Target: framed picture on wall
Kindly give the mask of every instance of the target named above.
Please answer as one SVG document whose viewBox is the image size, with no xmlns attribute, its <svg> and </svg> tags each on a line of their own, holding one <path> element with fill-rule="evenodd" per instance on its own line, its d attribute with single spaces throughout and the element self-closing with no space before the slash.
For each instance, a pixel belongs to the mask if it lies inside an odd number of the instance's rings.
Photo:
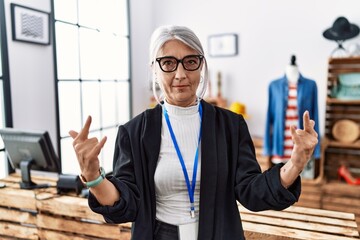
<svg viewBox="0 0 360 240">
<path fill-rule="evenodd" d="M 12 39 L 15 41 L 27 42 L 32 43 L 46 45 L 50 45 L 50 14 L 46 12 L 19 5 L 11 3 L 11 12 L 12 34 Z"/>
<path fill-rule="evenodd" d="M 209 55 L 212 57 L 236 56 L 238 53 L 238 35 L 233 33 L 229 34 L 225 34 L 211 35 L 208 37 L 208 41 Z"/>
</svg>

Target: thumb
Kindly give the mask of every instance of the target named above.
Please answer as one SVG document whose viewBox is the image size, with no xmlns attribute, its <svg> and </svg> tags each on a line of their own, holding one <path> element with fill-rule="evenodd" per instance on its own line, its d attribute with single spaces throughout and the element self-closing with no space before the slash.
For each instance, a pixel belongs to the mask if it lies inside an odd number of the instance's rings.
<svg viewBox="0 0 360 240">
<path fill-rule="evenodd" d="M 74 131 L 75 130 L 70 130 L 69 133 L 70 136 L 74 139 L 78 136 L 78 132 Z"/>
</svg>

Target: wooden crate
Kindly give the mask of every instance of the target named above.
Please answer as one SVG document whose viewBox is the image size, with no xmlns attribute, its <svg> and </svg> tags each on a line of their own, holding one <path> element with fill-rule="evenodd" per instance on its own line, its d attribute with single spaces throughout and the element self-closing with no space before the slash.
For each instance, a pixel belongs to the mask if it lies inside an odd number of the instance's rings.
<svg viewBox="0 0 360 240">
<path fill-rule="evenodd" d="M 2 180 L 2 182 L 6 183 L 7 187 L 0 189 L 0 234 L 1 238 L 10 237 L 20 238 L 27 239 L 38 239 L 36 224 L 36 206 L 35 195 L 33 191 L 21 190 L 17 182 L 19 179 L 15 182 L 10 178 L 6 181 Z"/>
<path fill-rule="evenodd" d="M 359 162 L 360 154 L 360 148 L 346 148 L 346 149 L 338 147 L 330 147 L 332 148 L 327 148 L 325 152 L 326 163 L 325 168 L 324 167 L 326 177 L 328 181 L 339 180 L 338 178 L 337 170 L 341 167 L 339 166 L 344 165 L 351 169 L 355 169 L 359 171 L 351 172 L 354 177 L 360 177 L 359 170 L 360 168 L 360 160 Z"/>
<path fill-rule="evenodd" d="M 348 142 L 338 141 L 333 135 L 332 131 L 335 124 L 340 120 L 350 120 L 356 123 L 360 126 L 360 99 L 352 99 L 354 100 L 337 98 L 332 93 L 339 85 L 339 80 L 340 74 L 349 73 L 360 73 L 360 57 L 352 57 L 350 58 L 330 58 L 328 64 L 327 95 L 325 113 L 325 132 L 324 136 L 325 142 L 323 146 L 323 163 L 324 177 L 330 181 L 336 180 L 337 176 L 337 170 L 341 164 L 342 165 L 360 170 L 360 163 L 359 159 L 360 153 L 360 140 L 349 143 Z"/>
<path fill-rule="evenodd" d="M 349 185 L 344 183 L 341 183 L 337 181 L 333 181 L 323 185 L 322 189 L 322 193 L 323 197 L 322 200 L 322 208 L 324 209 L 340 211 L 347 212 L 355 214 L 356 220 L 358 226 L 358 230 L 360 233 L 360 186 Z"/>
<path fill-rule="evenodd" d="M 254 144 L 256 156 L 258 162 L 261 168 L 262 172 L 263 172 L 271 167 L 271 162 L 268 156 L 264 156 L 263 153 L 263 141 L 261 137 L 259 137 L 253 136 L 252 139 Z"/>
<path fill-rule="evenodd" d="M 282 211 L 273 211 L 273 210 L 258 212 L 252 212 L 239 205 L 239 209 L 243 223 L 246 240 L 256 240 L 260 239 L 275 240 L 305 239 L 308 240 L 312 239 L 333 240 L 350 240 L 359 239 L 359 231 L 358 233 L 354 214 L 340 212 L 292 206 Z"/>
<path fill-rule="evenodd" d="M 322 188 L 322 184 L 320 183 L 314 183 L 310 181 L 302 181 L 302 184 L 301 189 L 302 187 L 301 194 L 299 200 L 295 205 L 298 206 L 321 209 L 322 204 L 322 193 L 321 195 Z"/>
<path fill-rule="evenodd" d="M 50 182 L 54 187 L 45 189 L 27 190 L 19 189 L 19 176 L 14 175 L 1 180 L 6 184 L 5 188 L 0 189 L 0 239 L 14 238 L 33 239 L 73 239 L 77 240 L 102 239 L 116 239 L 127 240 L 131 238 L 130 223 L 122 224 L 111 224 L 105 223 L 101 215 L 92 212 L 88 206 L 87 199 L 75 196 L 58 195 L 55 188 L 56 184 L 54 179 L 32 177 L 36 183 Z"/>
</svg>

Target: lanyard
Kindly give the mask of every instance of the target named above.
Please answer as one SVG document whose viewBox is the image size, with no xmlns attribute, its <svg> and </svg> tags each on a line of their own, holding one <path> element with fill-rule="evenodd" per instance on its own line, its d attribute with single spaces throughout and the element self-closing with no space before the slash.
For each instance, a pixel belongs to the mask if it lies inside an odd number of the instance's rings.
<svg viewBox="0 0 360 240">
<path fill-rule="evenodd" d="M 199 104 L 200 126 L 200 131 L 198 141 L 198 146 L 197 146 L 195 155 L 194 160 L 193 173 L 191 185 L 190 186 L 190 182 L 186 167 L 182 156 L 179 147 L 174 133 L 170 122 L 169 116 L 165 107 L 163 107 L 163 111 L 172 140 L 182 167 L 183 172 L 187 187 L 190 203 L 191 204 L 190 209 L 190 214 L 192 218 L 195 218 L 194 196 L 196 181 L 197 170 L 198 164 L 198 156 L 199 148 L 201 137 L 201 131 L 202 111 L 202 107 L 200 102 Z"/>
</svg>

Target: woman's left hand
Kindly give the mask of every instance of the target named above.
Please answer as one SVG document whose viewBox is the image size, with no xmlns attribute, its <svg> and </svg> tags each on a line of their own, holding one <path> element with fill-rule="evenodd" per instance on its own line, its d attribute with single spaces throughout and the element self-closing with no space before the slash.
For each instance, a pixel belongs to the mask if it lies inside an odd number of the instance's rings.
<svg viewBox="0 0 360 240">
<path fill-rule="evenodd" d="M 314 129 L 315 124 L 314 120 L 310 120 L 309 113 L 308 111 L 305 111 L 303 115 L 303 123 L 304 129 L 296 129 L 296 126 L 291 126 L 291 130 L 292 138 L 294 145 L 291 157 L 291 161 L 292 161 L 294 166 L 298 168 L 301 171 L 306 165 L 308 161 L 311 157 L 316 146 L 318 142 L 318 133 Z"/>
</svg>

